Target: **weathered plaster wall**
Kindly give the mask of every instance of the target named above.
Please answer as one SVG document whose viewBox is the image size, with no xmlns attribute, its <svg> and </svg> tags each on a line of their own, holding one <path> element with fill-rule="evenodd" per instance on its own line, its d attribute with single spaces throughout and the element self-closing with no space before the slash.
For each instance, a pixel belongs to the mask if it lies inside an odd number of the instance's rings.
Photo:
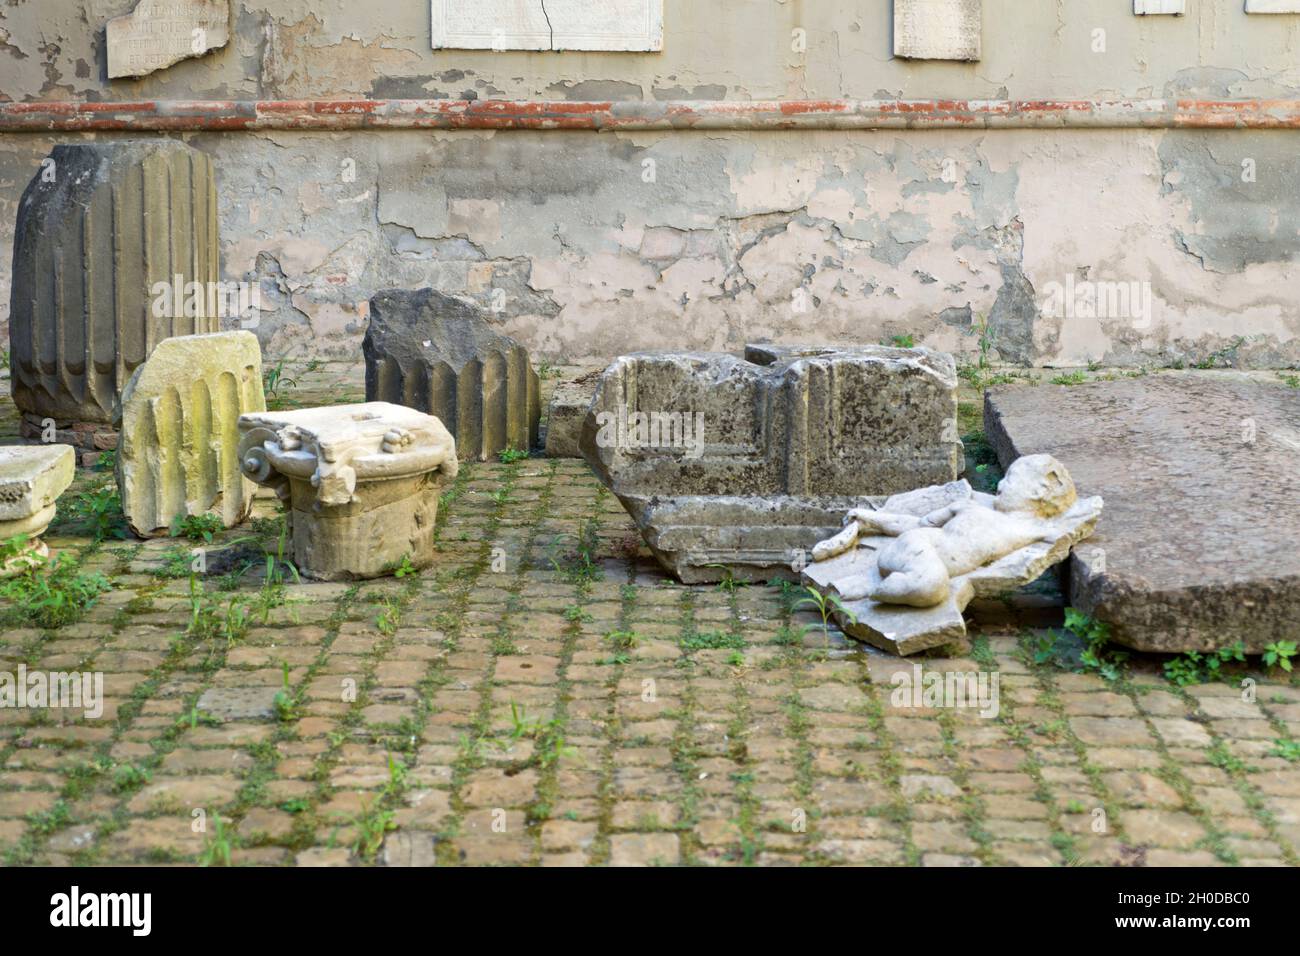
<svg viewBox="0 0 1300 956">
<path fill-rule="evenodd" d="M 547 99 L 1006 98 L 1073 98 L 1211 93 L 1242 97 L 1279 95 L 1300 89 L 1300 17 L 1245 16 L 1242 0 L 1192 0 L 1188 17 L 1133 17 L 1131 0 L 984 0 L 983 60 L 977 64 L 916 62 L 891 58 L 890 0 L 665 0 L 665 50 L 659 54 L 432 51 L 428 0 L 232 0 L 233 41 L 224 49 L 138 80 L 106 81 L 103 24 L 131 10 L 136 0 L 6 0 L 0 11 L 0 89 L 11 99 L 260 99 L 350 96 Z M 806 30 L 807 52 L 792 50 L 792 30 Z M 1105 52 L 1093 52 L 1093 30 L 1106 30 Z"/>
<path fill-rule="evenodd" d="M 750 339 L 871 341 L 902 333 L 941 348 L 975 351 L 982 316 L 1003 359 L 1028 363 L 1195 361 L 1225 348 L 1242 365 L 1300 364 L 1300 152 L 1295 131 L 1012 130 L 894 132 L 542 132 L 202 133 L 185 137 L 218 161 L 225 276 L 261 280 L 264 307 L 255 328 L 269 354 L 357 354 L 368 297 L 382 287 L 432 285 L 497 307 L 503 327 L 554 359 L 601 357 L 640 347 L 735 347 Z M 725 99 L 923 97 L 1103 98 L 1113 96 L 1297 97 L 1300 93 L 1300 17 L 1245 17 L 1237 3 L 1194 3 L 1188 18 L 1134 18 L 1128 0 L 985 0 L 984 60 L 979 64 L 911 63 L 890 59 L 888 3 L 841 0 L 668 0 L 664 54 L 479 53 L 429 50 L 429 6 L 422 0 L 233 2 L 235 34 L 225 49 L 136 81 L 105 81 L 102 22 L 131 8 L 132 0 L 12 0 L 0 9 L 0 94 L 15 100 L 354 97 Z M 0 139 L 0 320 L 7 319 L 10 246 L 17 198 L 52 144 L 77 135 L 11 134 Z M 1046 290 L 1070 276 L 1077 282 L 1138 282 L 1151 294 L 1152 313 L 1048 315 Z M 807 53 L 790 49 L 793 28 L 807 29 Z M 1106 30 L 1106 53 L 1093 52 L 1093 29 Z M 1256 181 L 1242 182 L 1243 160 L 1252 162 Z"/>
</svg>

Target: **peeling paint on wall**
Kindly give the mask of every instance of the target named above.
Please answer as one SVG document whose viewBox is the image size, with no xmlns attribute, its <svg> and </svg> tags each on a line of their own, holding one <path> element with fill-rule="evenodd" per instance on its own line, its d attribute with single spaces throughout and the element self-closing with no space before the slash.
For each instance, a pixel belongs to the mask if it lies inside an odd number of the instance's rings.
<svg viewBox="0 0 1300 956">
<path fill-rule="evenodd" d="M 603 358 L 639 347 L 735 348 L 751 340 L 863 342 L 905 333 L 933 347 L 974 354 L 983 334 L 1002 360 L 1027 364 L 1191 362 L 1228 347 L 1242 364 L 1300 364 L 1300 303 L 1296 296 L 1300 166 L 1291 131 L 984 129 L 761 131 L 734 129 L 592 132 L 394 130 L 356 133 L 295 130 L 184 133 L 218 163 L 225 277 L 259 281 L 263 308 L 252 324 L 267 353 L 356 356 L 370 296 L 381 288 L 431 285 L 482 304 L 496 324 L 551 359 Z M 655 55 L 430 51 L 428 5 L 404 0 L 235 0 L 228 47 L 145 78 L 109 82 L 104 75 L 103 23 L 130 10 L 135 0 L 45 0 L 0 6 L 0 92 L 16 101 L 139 101 L 389 97 L 452 100 L 542 99 L 643 104 L 690 100 L 705 106 L 797 97 L 823 103 L 844 98 L 1029 99 L 1043 105 L 1086 98 L 1293 99 L 1300 97 L 1296 25 L 1197 3 L 1184 19 L 1134 18 L 1127 4 L 1090 0 L 1064 5 L 987 0 L 983 60 L 979 65 L 909 63 L 889 57 L 888 19 L 847 0 L 808 4 L 667 2 L 665 50 Z M 0 257 L 9 260 L 17 198 L 54 142 L 117 133 L 0 135 Z M 1154 302 L 1151 316 L 1053 314 L 1045 291 L 1068 281 L 1079 287 L 1119 280 L 1139 282 Z M 1108 53 L 1091 52 L 1092 27 L 1108 29 Z M 0 322 L 7 318 L 9 273 L 0 269 Z M 791 49 L 793 29 L 806 30 L 807 51 Z M 1241 180 L 1246 159 L 1254 160 L 1255 181 Z"/>
</svg>

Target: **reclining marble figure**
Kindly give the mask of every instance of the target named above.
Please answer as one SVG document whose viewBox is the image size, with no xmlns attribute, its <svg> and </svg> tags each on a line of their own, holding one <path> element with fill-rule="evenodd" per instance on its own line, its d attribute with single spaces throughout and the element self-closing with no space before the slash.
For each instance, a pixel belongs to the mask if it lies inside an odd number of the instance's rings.
<svg viewBox="0 0 1300 956">
<path fill-rule="evenodd" d="M 1100 497 L 1080 500 L 1066 468 L 1049 454 L 1018 458 L 1009 468 L 995 496 L 973 492 L 964 480 L 892 497 L 875 510 L 861 507 L 848 512 L 842 532 L 815 545 L 805 579 L 824 593 L 831 593 L 846 603 L 840 617 L 846 633 L 907 654 L 965 635 L 961 614 L 974 595 L 1004 593 L 1034 580 L 1048 567 L 1064 559 L 1073 545 L 1093 532 L 1103 506 Z"/>
</svg>

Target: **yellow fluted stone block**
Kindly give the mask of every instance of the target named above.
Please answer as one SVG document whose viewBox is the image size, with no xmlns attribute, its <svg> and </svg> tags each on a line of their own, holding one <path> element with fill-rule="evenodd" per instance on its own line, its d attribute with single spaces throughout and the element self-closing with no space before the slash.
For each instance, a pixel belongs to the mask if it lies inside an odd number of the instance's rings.
<svg viewBox="0 0 1300 956">
<path fill-rule="evenodd" d="M 173 337 L 160 342 L 151 356 L 132 376 L 123 392 L 117 470 L 123 510 L 133 532 L 144 537 L 167 535 L 177 519 L 210 512 L 218 514 L 227 528 L 237 525 L 249 515 L 255 485 L 242 474 L 238 453 L 238 421 L 241 414 L 265 411 L 260 350 L 256 337 L 248 331 Z"/>
</svg>

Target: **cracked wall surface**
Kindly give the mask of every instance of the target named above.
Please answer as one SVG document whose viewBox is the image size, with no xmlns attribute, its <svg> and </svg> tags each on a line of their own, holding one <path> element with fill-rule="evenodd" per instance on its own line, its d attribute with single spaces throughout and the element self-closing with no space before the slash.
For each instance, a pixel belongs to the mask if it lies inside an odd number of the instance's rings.
<svg viewBox="0 0 1300 956">
<path fill-rule="evenodd" d="M 252 326 L 269 355 L 358 355 L 368 298 L 381 288 L 431 286 L 481 302 L 501 328 L 549 358 L 575 360 L 652 347 L 734 348 L 753 340 L 861 342 L 906 335 L 938 348 L 974 353 L 984 338 L 1004 361 L 1038 364 L 1193 362 L 1218 353 L 1247 366 L 1300 364 L 1300 303 L 1295 262 L 1300 233 L 1300 168 L 1295 131 L 1045 129 L 980 131 L 365 132 L 248 132 L 183 134 L 218 164 L 224 277 L 259 281 L 263 306 Z M 908 97 L 912 98 L 1300 97 L 1300 18 L 1257 17 L 1199 2 L 1185 18 L 1134 18 L 1128 2 L 985 0 L 984 59 L 975 65 L 892 60 L 887 11 L 856 2 L 666 2 L 663 54 L 432 51 L 427 2 L 387 0 L 359 6 L 336 0 L 232 0 L 232 39 L 226 48 L 134 81 L 104 79 L 103 22 L 130 10 L 135 0 L 10 0 L 0 7 L 0 98 L 26 101 L 395 97 L 626 100 Z M 0 135 L 0 261 L 9 262 L 17 200 L 52 145 L 93 135 Z M 1048 289 L 1068 283 L 1138 283 L 1150 295 L 1150 313 L 1112 315 L 1084 304 L 1063 315 L 1048 305 Z M 0 266 L 0 323 L 7 322 L 10 270 Z M 794 28 L 807 30 L 807 53 L 790 48 Z M 1106 53 L 1092 52 L 1095 29 L 1106 30 Z"/>
<path fill-rule="evenodd" d="M 432 50 L 427 0 L 231 0 L 233 40 L 226 48 L 136 80 L 106 80 L 104 61 L 104 22 L 130 12 L 137 0 L 5 0 L 0 7 L 0 89 L 6 99 L 324 98 L 344 96 L 459 98 L 681 99 L 1060 98 L 1142 97 L 1199 93 L 1241 97 L 1293 96 L 1300 87 L 1300 17 L 1247 16 L 1240 1 L 1193 3 L 1187 17 L 1134 17 L 1130 0 L 984 0 L 983 59 L 971 65 L 893 59 L 889 0 L 666 0 L 664 51 L 645 54 Z M 804 30 L 807 50 L 795 50 L 794 30 Z M 1104 52 L 1095 52 L 1097 30 L 1105 31 Z"/>
</svg>

